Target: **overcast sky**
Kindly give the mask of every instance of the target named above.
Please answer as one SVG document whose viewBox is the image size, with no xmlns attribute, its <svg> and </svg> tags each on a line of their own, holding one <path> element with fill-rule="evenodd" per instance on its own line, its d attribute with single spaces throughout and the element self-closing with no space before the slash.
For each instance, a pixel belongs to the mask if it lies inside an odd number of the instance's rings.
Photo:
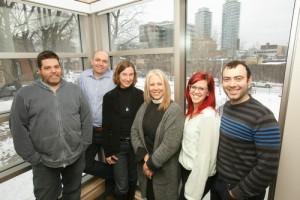
<svg viewBox="0 0 300 200">
<path fill-rule="evenodd" d="M 294 0 L 239 0 L 241 3 L 240 30 L 239 37 L 240 35 L 241 44 L 247 48 L 259 45 L 266 44 L 268 41 L 270 44 L 287 45 L 289 37 L 294 4 Z M 226 0 L 188 0 L 188 23 L 194 24 L 194 20 L 195 14 L 200 7 L 208 7 L 212 13 L 213 23 L 212 34 L 218 35 L 219 39 L 221 35 L 222 7 Z M 156 0 L 149 3 L 148 7 L 150 11 L 147 19 L 151 21 L 158 22 L 164 20 L 168 20 L 173 21 L 173 6 L 170 0 Z"/>
</svg>

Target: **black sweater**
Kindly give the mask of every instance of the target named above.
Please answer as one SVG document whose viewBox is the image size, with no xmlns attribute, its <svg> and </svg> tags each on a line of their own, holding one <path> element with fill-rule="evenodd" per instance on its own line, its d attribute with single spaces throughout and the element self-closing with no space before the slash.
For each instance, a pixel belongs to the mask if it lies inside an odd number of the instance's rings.
<svg viewBox="0 0 300 200">
<path fill-rule="evenodd" d="M 106 157 L 112 156 L 120 151 L 120 137 L 130 137 L 130 129 L 136 114 L 139 108 L 144 101 L 143 96 L 143 91 L 134 87 L 130 87 L 125 89 L 119 87 L 115 88 L 104 95 L 103 102 L 103 119 L 102 123 L 103 131 L 103 146 Z"/>
</svg>

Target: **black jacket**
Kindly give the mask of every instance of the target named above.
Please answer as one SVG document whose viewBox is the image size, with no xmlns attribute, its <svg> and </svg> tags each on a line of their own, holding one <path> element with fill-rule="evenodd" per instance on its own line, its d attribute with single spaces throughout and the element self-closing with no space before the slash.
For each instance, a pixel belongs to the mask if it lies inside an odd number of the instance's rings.
<svg viewBox="0 0 300 200">
<path fill-rule="evenodd" d="M 105 94 L 103 100 L 103 110 L 102 114 L 103 118 L 102 124 L 103 130 L 103 146 L 106 157 L 112 156 L 120 151 L 120 122 L 121 124 L 120 117 L 120 101 L 122 101 L 121 90 L 117 87 Z M 131 122 L 130 126 L 132 125 L 133 121 L 138 110 L 144 101 L 143 95 L 143 91 L 134 87 L 131 87 L 131 108 L 133 113 Z"/>
</svg>

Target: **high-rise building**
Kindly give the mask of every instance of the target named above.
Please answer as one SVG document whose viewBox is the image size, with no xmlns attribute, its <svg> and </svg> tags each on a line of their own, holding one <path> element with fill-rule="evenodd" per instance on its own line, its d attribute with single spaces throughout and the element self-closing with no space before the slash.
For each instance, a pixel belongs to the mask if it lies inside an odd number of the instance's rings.
<svg viewBox="0 0 300 200">
<path fill-rule="evenodd" d="M 228 55 L 234 56 L 236 50 L 239 50 L 239 35 L 240 15 L 240 11 L 241 3 L 237 0 L 225 0 L 227 1 L 223 4 L 222 25 L 222 29 L 221 50 L 226 51 L 230 54 Z"/>
<path fill-rule="evenodd" d="M 147 49 L 148 48 L 155 48 L 168 47 L 172 47 L 173 45 L 174 31 L 174 23 L 169 21 L 164 21 L 166 22 L 160 22 L 154 23 L 156 22 L 150 22 L 146 24 L 143 24 L 139 26 L 139 40 L 140 42 L 145 44 Z"/>
<path fill-rule="evenodd" d="M 174 22 L 170 21 L 165 21 L 163 22 L 150 22 L 146 24 L 143 24 L 139 26 L 139 42 L 143 44 L 145 48 L 154 48 L 173 47 L 174 45 Z M 194 26 L 189 24 L 187 24 L 186 31 L 186 45 L 187 49 L 189 49 L 193 42 L 194 36 Z"/>
<path fill-rule="evenodd" d="M 212 12 L 209 11 L 209 8 L 203 7 L 197 10 L 199 11 L 196 13 L 195 14 L 195 37 L 203 39 L 204 38 L 211 38 L 212 20 Z"/>
</svg>

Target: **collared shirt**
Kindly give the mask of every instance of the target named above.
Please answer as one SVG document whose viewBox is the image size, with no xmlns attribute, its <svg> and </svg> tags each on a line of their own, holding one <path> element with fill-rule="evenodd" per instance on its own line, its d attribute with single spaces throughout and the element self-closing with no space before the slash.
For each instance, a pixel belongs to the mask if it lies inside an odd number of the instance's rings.
<svg viewBox="0 0 300 200">
<path fill-rule="evenodd" d="M 93 70 L 91 67 L 91 69 L 84 70 L 78 78 L 77 83 L 83 91 L 85 94 L 88 100 L 90 107 L 92 115 L 93 122 L 93 126 L 97 127 L 101 127 L 102 125 L 102 111 L 103 97 L 106 93 L 116 87 L 112 79 L 113 75 L 114 72 L 111 70 L 107 70 L 104 75 L 104 76 L 98 79 L 93 75 Z"/>
</svg>

